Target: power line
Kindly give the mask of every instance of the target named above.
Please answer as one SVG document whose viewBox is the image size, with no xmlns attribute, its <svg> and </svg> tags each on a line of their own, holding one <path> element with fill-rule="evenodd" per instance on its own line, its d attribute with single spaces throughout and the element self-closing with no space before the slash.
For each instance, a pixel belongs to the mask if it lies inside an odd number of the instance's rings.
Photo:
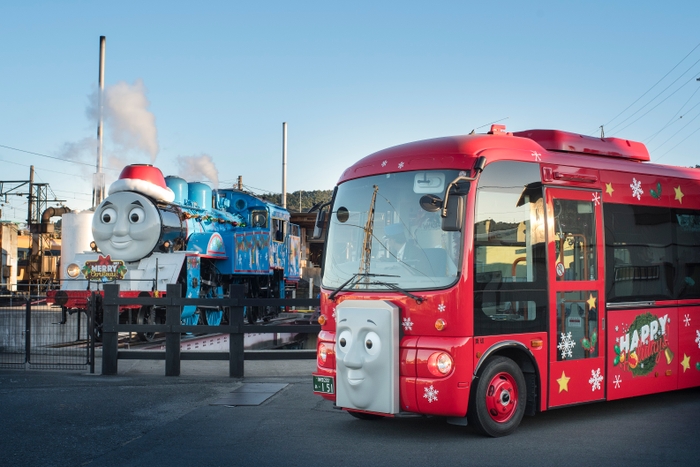
<svg viewBox="0 0 700 467">
<path fill-rule="evenodd" d="M 685 86 L 696 78 L 693 76 L 684 84 L 678 88 L 645 113 L 638 118 L 619 130 L 618 131 L 622 131 L 638 121 L 647 115 Z M 656 96 L 650 101 L 624 120 L 620 124 L 616 125 L 618 126 L 622 124 L 652 102 L 664 92 L 672 85 L 680 79 L 683 75 L 678 78 L 660 93 Z M 693 65 L 693 66 L 699 62 L 700 62 L 700 59 Z M 613 129 L 617 127 L 615 126 Z"/>
<path fill-rule="evenodd" d="M 690 97 L 681 107 L 662 128 L 645 140 L 645 143 L 650 143 L 654 139 L 664 130 L 682 119 L 684 115 L 681 115 L 677 120 L 676 118 L 680 113 L 683 109 L 692 99 L 695 95 L 700 89 L 699 86 L 693 93 Z M 696 107 L 700 105 L 700 101 L 686 112 L 685 116 Z"/>
<path fill-rule="evenodd" d="M 94 163 L 90 163 L 58 157 L 21 149 L 5 145 L 0 144 L 0 148 L 3 148 L 37 156 L 51 159 L 56 160 L 63 162 L 67 162 L 76 164 L 83 165 L 90 167 L 94 167 L 96 165 Z M 122 169 L 118 169 L 109 167 L 103 167 L 103 169 L 115 171 L 119 171 Z"/>
<path fill-rule="evenodd" d="M 670 74 L 684 61 L 700 46 L 699 42 L 695 47 L 668 72 L 658 81 L 645 92 L 631 104 L 622 111 L 612 119 L 603 125 L 604 127 L 607 126 L 623 114 L 640 100 L 654 88 Z"/>
<path fill-rule="evenodd" d="M 672 151 L 682 143 L 699 131 L 700 131 L 700 127 L 699 127 L 691 133 L 673 147 L 666 152 L 653 162 L 657 162 L 662 158 Z"/>
</svg>

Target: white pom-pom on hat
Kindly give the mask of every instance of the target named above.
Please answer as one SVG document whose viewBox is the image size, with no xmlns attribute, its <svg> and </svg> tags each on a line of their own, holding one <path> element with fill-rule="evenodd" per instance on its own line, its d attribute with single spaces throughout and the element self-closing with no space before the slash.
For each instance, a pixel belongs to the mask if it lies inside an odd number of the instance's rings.
<svg viewBox="0 0 700 467">
<path fill-rule="evenodd" d="M 140 193 L 160 201 L 173 202 L 175 198 L 174 192 L 166 185 L 164 177 L 160 169 L 148 164 L 132 164 L 124 168 L 121 173 L 118 180 L 111 184 L 108 192 L 110 195 L 117 192 L 124 191 L 132 191 Z"/>
</svg>

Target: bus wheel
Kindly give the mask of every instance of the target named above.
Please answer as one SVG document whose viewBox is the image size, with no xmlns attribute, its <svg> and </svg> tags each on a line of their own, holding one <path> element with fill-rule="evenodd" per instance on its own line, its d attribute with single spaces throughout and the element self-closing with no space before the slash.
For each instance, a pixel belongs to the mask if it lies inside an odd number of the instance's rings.
<svg viewBox="0 0 700 467">
<path fill-rule="evenodd" d="M 520 368 L 513 360 L 503 357 L 496 357 L 489 360 L 479 371 L 476 388 L 472 389 L 468 418 L 470 424 L 474 426 L 482 433 L 493 437 L 505 436 L 513 432 L 518 426 L 525 412 L 526 398 L 526 385 L 524 377 Z"/>
</svg>

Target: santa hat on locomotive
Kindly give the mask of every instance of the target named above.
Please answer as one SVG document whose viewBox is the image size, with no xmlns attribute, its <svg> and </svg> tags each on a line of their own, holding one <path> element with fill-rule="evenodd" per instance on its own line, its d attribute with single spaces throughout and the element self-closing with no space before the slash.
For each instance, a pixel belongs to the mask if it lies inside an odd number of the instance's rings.
<svg viewBox="0 0 700 467">
<path fill-rule="evenodd" d="M 119 179 L 110 186 L 108 194 L 111 194 L 122 191 L 134 191 L 150 197 L 158 201 L 171 202 L 175 199 L 175 193 L 165 184 L 165 179 L 161 171 L 157 168 L 149 164 L 134 164 L 125 167 L 120 174 Z"/>
</svg>

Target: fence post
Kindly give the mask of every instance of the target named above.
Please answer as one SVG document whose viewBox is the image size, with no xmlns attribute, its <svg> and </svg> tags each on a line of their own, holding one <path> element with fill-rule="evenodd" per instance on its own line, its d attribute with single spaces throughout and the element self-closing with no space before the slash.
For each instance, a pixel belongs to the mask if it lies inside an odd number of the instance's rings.
<svg viewBox="0 0 700 467">
<path fill-rule="evenodd" d="M 118 371 L 118 335 L 117 328 L 119 320 L 119 306 L 116 302 L 119 296 L 119 284 L 104 284 L 104 300 L 102 301 L 103 313 L 102 344 L 102 375 L 117 375 Z M 94 316 L 98 315 L 97 310 L 98 304 L 101 297 L 98 292 L 92 292 L 90 299 L 90 306 L 95 307 L 92 312 Z M 90 332 L 95 332 L 94 325 Z"/>
<path fill-rule="evenodd" d="M 95 320 L 95 307 L 88 307 L 87 312 L 87 322 L 88 320 L 87 329 L 88 353 L 88 357 L 90 364 L 90 374 L 95 374 L 95 336 L 94 332 Z"/>
<path fill-rule="evenodd" d="M 176 299 L 180 298 L 181 294 L 181 286 L 178 284 L 168 284 L 166 291 L 166 324 L 168 327 L 166 334 L 166 361 L 165 376 L 179 376 L 181 369 L 181 334 L 179 330 L 176 332 L 172 331 L 172 326 L 177 326 L 181 324 L 181 306 L 173 304 Z"/>
<path fill-rule="evenodd" d="M 238 284 L 232 284 L 229 290 L 229 294 L 232 305 L 229 309 L 229 323 L 231 327 L 229 338 L 229 377 L 242 378 L 244 375 L 244 331 L 243 333 L 244 321 L 243 312 L 244 308 L 240 301 L 245 297 L 245 286 Z"/>
<path fill-rule="evenodd" d="M 25 368 L 28 368 L 31 361 L 31 335 L 32 331 L 31 320 L 31 293 L 30 293 L 27 300 L 25 308 L 25 330 L 24 334 L 25 340 Z"/>
</svg>

